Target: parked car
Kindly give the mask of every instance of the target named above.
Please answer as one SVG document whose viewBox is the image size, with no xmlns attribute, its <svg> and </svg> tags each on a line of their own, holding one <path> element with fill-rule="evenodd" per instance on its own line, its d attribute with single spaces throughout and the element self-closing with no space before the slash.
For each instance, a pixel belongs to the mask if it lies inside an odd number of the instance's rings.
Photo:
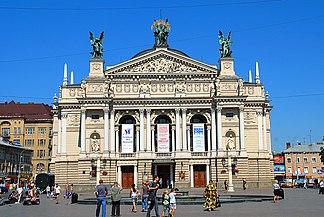
<svg viewBox="0 0 324 217">
<path fill-rule="evenodd" d="M 294 187 L 293 183 L 286 182 L 282 181 L 281 183 L 280 181 L 280 187 L 283 188 L 293 188 Z"/>
</svg>

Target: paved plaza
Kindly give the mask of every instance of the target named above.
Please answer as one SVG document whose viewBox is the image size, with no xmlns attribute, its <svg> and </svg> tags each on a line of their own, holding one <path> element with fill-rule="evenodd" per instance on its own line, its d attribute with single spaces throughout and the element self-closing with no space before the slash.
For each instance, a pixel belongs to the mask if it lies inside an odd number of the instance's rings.
<svg viewBox="0 0 324 217">
<path fill-rule="evenodd" d="M 262 216 L 277 217 L 302 217 L 323 216 L 324 210 L 324 195 L 319 195 L 317 189 L 310 189 L 306 190 L 300 189 L 285 189 L 286 198 L 278 203 L 273 203 L 272 201 L 256 202 L 234 203 L 225 203 L 218 210 L 210 212 L 204 211 L 202 204 L 192 205 L 178 205 L 175 216 L 178 217 L 207 217 L 212 216 L 227 217 L 231 216 L 232 217 L 238 216 L 242 217 L 257 217 Z M 24 206 L 20 204 L 16 205 L 15 204 L 2 206 L 0 209 L 1 216 L 8 217 L 16 217 L 18 216 L 25 217 L 88 217 L 95 216 L 96 205 L 91 205 L 69 204 L 67 200 L 60 198 L 60 203 L 56 206 L 55 201 L 48 199 L 42 194 L 41 205 L 37 206 Z M 121 205 L 121 211 L 122 217 L 145 217 L 145 213 L 140 212 L 132 213 L 130 205 Z M 238 194 L 242 194 L 246 192 L 250 194 L 259 194 L 270 193 L 272 189 L 264 190 L 266 189 L 257 190 L 241 191 L 235 192 Z M 111 208 L 109 204 L 107 207 L 107 217 L 110 217 Z M 162 212 L 162 205 L 158 211 Z M 138 210 L 141 211 L 140 206 L 138 206 Z M 154 216 L 154 210 L 151 215 Z"/>
</svg>

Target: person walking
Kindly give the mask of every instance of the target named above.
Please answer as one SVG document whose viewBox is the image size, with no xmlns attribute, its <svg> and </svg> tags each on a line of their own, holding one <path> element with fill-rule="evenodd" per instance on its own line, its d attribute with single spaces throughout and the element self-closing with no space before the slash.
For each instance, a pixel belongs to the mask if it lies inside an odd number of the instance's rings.
<svg viewBox="0 0 324 217">
<path fill-rule="evenodd" d="M 153 208 L 155 209 L 155 217 L 160 217 L 158 209 L 158 202 L 156 198 L 156 195 L 159 188 L 159 179 L 158 175 L 155 175 L 154 177 L 154 181 L 150 183 L 149 188 L 149 199 L 148 197 L 149 202 L 149 206 L 146 217 L 150 217 L 150 214 Z"/>
<path fill-rule="evenodd" d="M 54 188 L 56 203 L 57 204 L 58 204 L 59 198 L 60 192 L 61 194 L 61 189 L 59 185 L 58 184 L 57 182 L 56 185 Z"/>
<path fill-rule="evenodd" d="M 246 190 L 246 181 L 243 177 L 242 182 L 243 186 L 243 190 Z"/>
<path fill-rule="evenodd" d="M 49 185 L 47 185 L 46 190 L 46 195 L 48 199 L 50 197 L 50 193 L 51 189 Z"/>
<path fill-rule="evenodd" d="M 166 190 L 168 189 L 164 190 L 162 198 L 163 211 L 162 212 L 162 217 L 169 217 L 170 209 L 170 199 L 168 190 Z"/>
<path fill-rule="evenodd" d="M 149 183 L 147 182 L 143 182 L 142 191 L 141 190 L 142 198 L 142 212 L 147 212 L 148 206 L 148 196 L 149 186 L 148 188 Z"/>
<path fill-rule="evenodd" d="M 121 193 L 122 189 L 118 182 L 114 182 L 114 184 L 111 190 L 112 208 L 111 216 L 114 217 L 120 217 L 120 209 Z"/>
<path fill-rule="evenodd" d="M 216 186 L 214 185 L 212 180 L 210 180 L 208 185 L 207 185 L 205 190 L 204 192 L 204 196 L 206 199 L 204 206 L 208 211 L 212 211 L 212 210 L 216 209 L 216 202 L 218 195 Z"/>
<path fill-rule="evenodd" d="M 99 217 L 100 209 L 101 205 L 102 207 L 102 217 L 106 217 L 106 197 L 108 194 L 108 190 L 107 186 L 103 184 L 103 180 L 101 178 L 99 181 L 99 185 L 96 186 L 96 190 L 95 193 L 97 200 L 96 217 Z"/>
<path fill-rule="evenodd" d="M 277 200 L 279 203 L 280 197 L 280 185 L 278 184 L 278 180 L 275 180 L 275 183 L 273 184 L 274 194 L 274 204 Z"/>
<path fill-rule="evenodd" d="M 135 184 L 132 184 L 130 191 L 130 195 L 132 203 L 132 212 L 135 212 L 133 213 L 137 212 L 136 203 L 137 203 L 138 195 L 138 191 L 135 187 Z"/>
<path fill-rule="evenodd" d="M 228 190 L 228 184 L 227 180 L 224 180 L 224 192 L 227 192 Z"/>
<path fill-rule="evenodd" d="M 176 193 L 174 188 L 172 188 L 170 194 L 169 193 L 170 201 L 170 209 L 172 217 L 174 217 L 175 213 L 176 205 Z"/>
</svg>

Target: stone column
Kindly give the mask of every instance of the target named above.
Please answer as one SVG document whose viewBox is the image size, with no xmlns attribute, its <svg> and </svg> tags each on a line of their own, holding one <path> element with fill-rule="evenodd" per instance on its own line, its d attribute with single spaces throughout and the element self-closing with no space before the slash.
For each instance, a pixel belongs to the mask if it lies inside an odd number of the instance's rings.
<svg viewBox="0 0 324 217">
<path fill-rule="evenodd" d="M 171 137 L 172 149 L 173 154 L 176 150 L 175 147 L 175 126 L 171 126 L 171 132 L 172 136 L 171 134 L 172 139 Z"/>
<path fill-rule="evenodd" d="M 67 128 L 67 114 L 62 114 L 62 154 L 65 155 L 66 155 L 67 146 L 66 142 L 67 130 L 66 132 Z"/>
<path fill-rule="evenodd" d="M 86 144 L 86 109 L 81 109 L 81 153 L 85 153 L 86 151 L 86 146 L 85 148 Z"/>
<path fill-rule="evenodd" d="M 176 115 L 176 133 L 175 131 L 176 135 L 176 150 L 181 150 L 180 141 L 180 114 L 179 116 L 180 109 L 175 109 Z"/>
<path fill-rule="evenodd" d="M 222 140 L 222 134 L 223 136 L 222 129 L 222 115 L 221 113 L 222 109 L 223 108 L 219 107 L 217 109 L 217 139 L 218 149 L 219 151 L 223 151 Z"/>
<path fill-rule="evenodd" d="M 140 142 L 140 127 L 138 126 L 136 126 L 136 152 L 139 152 Z"/>
<path fill-rule="evenodd" d="M 212 139 L 212 150 L 215 151 L 216 149 L 216 123 L 215 110 L 213 109 L 211 109 L 211 127 L 212 135 L 211 133 Z"/>
<path fill-rule="evenodd" d="M 134 165 L 134 179 L 133 183 L 137 184 L 136 185 L 137 187 L 138 183 L 138 174 L 137 167 L 138 169 L 137 165 Z"/>
<path fill-rule="evenodd" d="M 155 146 L 155 127 L 153 126 L 151 126 L 151 141 L 152 145 L 151 148 L 152 146 L 152 150 L 154 153 L 156 149 Z"/>
<path fill-rule="evenodd" d="M 140 109 L 139 112 L 140 110 L 140 145 L 139 149 L 140 151 L 144 151 L 144 142 L 145 144 L 144 137 L 144 109 Z"/>
<path fill-rule="evenodd" d="M 187 126 L 186 122 L 187 124 L 186 117 L 186 110 L 188 110 L 184 108 L 183 110 L 182 108 L 182 150 L 186 151 L 188 150 L 187 145 L 186 131 L 187 129 L 186 124 Z"/>
<path fill-rule="evenodd" d="M 187 126 L 187 150 L 191 151 L 191 147 L 190 134 L 190 126 Z"/>
<path fill-rule="evenodd" d="M 265 112 L 264 111 L 263 120 L 263 132 L 264 146 L 264 150 L 267 151 L 268 151 L 267 138 L 266 122 L 266 117 L 267 113 Z"/>
<path fill-rule="evenodd" d="M 116 142 L 115 140 L 116 148 L 116 153 L 119 153 L 120 152 L 119 147 L 120 142 L 119 141 L 119 128 L 120 127 L 116 126 L 114 132 L 115 130 L 115 134 Z"/>
<path fill-rule="evenodd" d="M 150 109 L 146 109 L 146 122 L 147 120 L 146 125 L 147 123 L 146 128 L 147 128 L 146 131 L 147 136 L 146 145 L 146 149 L 144 150 L 151 151 L 151 135 L 150 137 L 151 133 L 151 117 L 150 113 L 151 111 Z"/>
<path fill-rule="evenodd" d="M 114 114 L 115 116 L 115 110 L 110 110 L 110 149 L 111 153 L 115 153 L 115 126 L 115 119 Z"/>
<path fill-rule="evenodd" d="M 211 150 L 211 131 L 210 133 L 211 129 L 211 126 L 207 126 L 207 146 L 208 146 L 207 148 L 208 154 Z"/>
<path fill-rule="evenodd" d="M 232 160 L 229 152 L 228 154 L 228 192 L 234 192 L 234 186 L 232 180 Z"/>
<path fill-rule="evenodd" d="M 245 137 L 244 120 L 244 108 L 239 108 L 239 126 L 240 142 L 240 149 L 241 149 L 240 151 L 244 152 L 246 151 L 245 144 Z"/>
<path fill-rule="evenodd" d="M 117 179 L 119 184 L 122 185 L 122 175 L 121 166 L 117 166 L 116 169 L 117 167 Z"/>
<path fill-rule="evenodd" d="M 263 121 L 262 120 L 262 112 L 257 112 L 258 126 L 258 133 L 259 147 L 259 151 L 263 151 L 263 138 L 262 125 Z"/>
<path fill-rule="evenodd" d="M 206 179 L 208 183 L 210 179 L 210 165 L 208 164 L 206 164 Z"/>
<path fill-rule="evenodd" d="M 107 153 L 109 152 L 109 136 L 108 138 L 109 132 L 109 110 L 108 108 L 105 108 L 103 109 L 104 113 L 104 152 Z"/>
<path fill-rule="evenodd" d="M 97 167 L 96 180 L 97 186 L 99 183 L 101 171 L 100 164 L 101 166 L 100 158 L 98 158 L 97 161 Z"/>
<path fill-rule="evenodd" d="M 172 165 L 170 165 L 170 183 L 172 186 L 173 189 L 174 187 L 174 166 Z"/>
<path fill-rule="evenodd" d="M 61 152 L 61 145 L 62 147 L 61 143 L 62 127 L 62 122 L 61 124 L 62 118 L 61 118 L 62 116 L 60 112 L 58 115 L 58 143 L 57 150 L 57 154 L 60 154 Z"/>
<path fill-rule="evenodd" d="M 190 187 L 193 188 L 194 188 L 194 173 L 193 166 L 191 163 L 190 168 Z M 208 180 L 207 181 L 208 183 Z"/>
</svg>

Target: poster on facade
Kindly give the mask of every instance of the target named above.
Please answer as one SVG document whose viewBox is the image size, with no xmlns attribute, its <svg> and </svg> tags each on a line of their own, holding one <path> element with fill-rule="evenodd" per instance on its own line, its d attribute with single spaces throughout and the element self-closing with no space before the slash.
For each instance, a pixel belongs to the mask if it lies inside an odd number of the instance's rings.
<svg viewBox="0 0 324 217">
<path fill-rule="evenodd" d="M 158 152 L 169 152 L 169 124 L 158 124 L 157 127 L 157 138 Z"/>
<path fill-rule="evenodd" d="M 279 155 L 275 155 L 273 156 L 274 160 L 274 164 L 284 164 L 284 157 Z"/>
<path fill-rule="evenodd" d="M 285 173 L 285 165 L 275 164 L 274 165 L 274 173 Z"/>
<path fill-rule="evenodd" d="M 204 124 L 193 124 L 193 152 L 203 152 L 205 151 L 205 147 Z"/>
<path fill-rule="evenodd" d="M 122 137 L 121 135 L 122 142 L 122 153 L 133 153 L 134 135 L 134 125 L 132 124 L 122 124 Z"/>
</svg>

